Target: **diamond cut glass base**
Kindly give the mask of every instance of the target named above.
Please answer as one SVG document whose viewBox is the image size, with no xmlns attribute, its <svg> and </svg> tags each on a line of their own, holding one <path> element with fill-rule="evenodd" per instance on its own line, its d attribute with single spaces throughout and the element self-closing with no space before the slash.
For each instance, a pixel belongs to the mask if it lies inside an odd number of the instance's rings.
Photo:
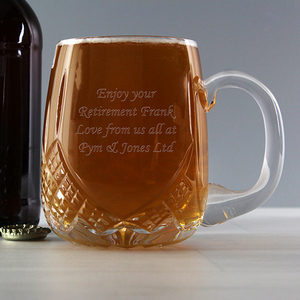
<svg viewBox="0 0 300 300">
<path fill-rule="evenodd" d="M 53 231 L 59 236 L 67 240 L 81 244 L 105 246 L 115 245 L 121 247 L 150 246 L 170 244 L 179 242 L 191 236 L 196 230 L 202 221 L 203 213 L 198 205 L 194 205 L 193 188 L 192 182 L 184 175 L 169 193 L 165 194 L 159 201 L 154 201 L 135 209 L 131 214 L 124 217 L 117 216 L 106 210 L 94 201 L 69 169 L 59 142 L 55 141 L 49 149 L 47 157 L 43 155 L 42 168 L 42 196 L 43 206 L 46 218 Z M 208 192 L 204 189 L 203 194 L 205 198 Z"/>
<path fill-rule="evenodd" d="M 108 229 L 107 231 L 100 234 L 94 230 L 90 228 L 88 224 L 83 220 L 79 220 L 79 221 L 70 232 L 66 233 L 58 228 L 50 220 L 50 225 L 55 233 L 62 238 L 69 241 L 90 246 L 104 246 L 102 247 L 116 246 L 126 248 L 130 248 L 140 246 L 146 247 L 168 245 L 180 242 L 190 237 L 197 229 L 200 223 L 200 222 L 192 225 L 186 230 L 178 228 L 172 223 L 164 227 L 159 228 L 156 232 L 148 233 L 142 232 L 137 229 L 126 226 L 116 229 Z"/>
</svg>

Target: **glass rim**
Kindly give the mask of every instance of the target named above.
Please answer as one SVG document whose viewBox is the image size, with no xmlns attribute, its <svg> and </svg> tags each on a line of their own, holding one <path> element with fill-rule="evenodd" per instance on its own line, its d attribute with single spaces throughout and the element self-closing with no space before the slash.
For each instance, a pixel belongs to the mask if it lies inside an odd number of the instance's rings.
<svg viewBox="0 0 300 300">
<path fill-rule="evenodd" d="M 171 44 L 178 44 L 192 46 L 197 47 L 197 43 L 193 40 L 184 38 L 173 37 L 163 36 L 138 35 L 137 35 L 118 35 L 114 36 L 104 36 L 86 37 L 76 38 L 64 39 L 58 42 L 58 46 L 68 45 L 83 44 L 87 43 L 90 44 L 104 43 L 108 44 L 113 43 L 122 43 L 126 42 L 137 43 L 147 43 L 152 42 L 150 43 Z"/>
</svg>

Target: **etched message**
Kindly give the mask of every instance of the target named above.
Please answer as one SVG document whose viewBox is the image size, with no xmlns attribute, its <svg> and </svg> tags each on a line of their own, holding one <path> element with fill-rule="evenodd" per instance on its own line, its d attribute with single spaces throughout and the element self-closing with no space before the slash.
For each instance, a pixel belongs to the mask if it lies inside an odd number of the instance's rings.
<svg viewBox="0 0 300 300">
<path fill-rule="evenodd" d="M 105 152 L 122 155 L 126 153 L 172 153 L 176 144 L 175 138 L 168 139 L 168 143 L 157 141 L 152 144 L 145 144 L 141 145 L 133 144 L 129 142 L 119 141 L 118 137 L 123 136 L 137 135 L 142 136 L 146 135 L 151 136 L 157 135 L 162 137 L 162 141 L 164 136 L 168 137 L 177 135 L 177 125 L 169 126 L 171 122 L 161 122 L 162 117 L 172 121 L 176 119 L 176 117 L 173 104 L 161 108 L 153 107 L 150 101 L 158 95 L 156 90 L 143 91 L 139 90 L 132 91 L 115 89 L 113 91 L 103 87 L 96 91 L 95 96 L 99 101 L 99 105 L 93 107 L 83 106 L 79 107 L 78 112 L 79 120 L 84 120 L 76 127 L 75 135 L 82 137 L 82 141 L 86 136 L 97 136 L 104 143 L 91 145 L 88 141 L 83 141 L 79 144 L 78 149 L 81 154 L 88 156 L 97 153 Z M 134 119 L 134 126 L 121 126 L 119 121 L 117 126 L 113 121 L 104 126 L 92 126 L 83 121 L 89 119 L 94 121 L 93 124 L 97 124 L 97 118 L 102 118 L 104 117 L 113 117 Z M 111 108 L 110 103 L 115 103 L 118 101 L 131 103 L 130 107 L 124 108 Z M 138 126 L 138 123 L 145 118 L 152 118 L 151 126 Z M 135 105 L 140 100 L 149 100 L 149 104 L 145 101 L 144 105 Z M 107 144 L 106 140 L 111 141 L 111 137 L 115 137 L 114 141 Z"/>
</svg>

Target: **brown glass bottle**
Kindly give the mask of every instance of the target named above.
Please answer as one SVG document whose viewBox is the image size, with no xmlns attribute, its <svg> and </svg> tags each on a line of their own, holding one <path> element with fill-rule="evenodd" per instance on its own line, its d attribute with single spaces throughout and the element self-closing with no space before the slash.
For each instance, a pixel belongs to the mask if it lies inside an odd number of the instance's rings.
<svg viewBox="0 0 300 300">
<path fill-rule="evenodd" d="M 40 25 L 34 12 L 25 0 L 0 0 L 0 129 L 0 225 L 14 224 L 18 223 L 35 224 L 39 223 L 40 207 L 40 136 L 41 114 L 41 60 L 42 38 Z"/>
</svg>

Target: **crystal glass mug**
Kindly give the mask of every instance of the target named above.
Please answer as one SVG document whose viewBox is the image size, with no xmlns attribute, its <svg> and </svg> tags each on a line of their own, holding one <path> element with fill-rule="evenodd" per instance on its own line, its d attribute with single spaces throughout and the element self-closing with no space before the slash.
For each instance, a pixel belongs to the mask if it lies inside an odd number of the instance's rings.
<svg viewBox="0 0 300 300">
<path fill-rule="evenodd" d="M 163 245 L 181 242 L 191 236 L 200 225 L 207 226 L 220 223 L 255 209 L 269 198 L 277 186 L 281 175 L 284 157 L 284 134 L 281 114 L 275 98 L 263 84 L 246 74 L 237 72 L 223 72 L 203 81 L 197 45 L 193 40 L 163 37 L 124 36 L 120 37 L 100 37 L 64 40 L 58 44 L 51 72 L 46 106 L 42 150 L 42 198 L 45 215 L 50 226 L 57 235 L 69 241 L 90 245 L 127 247 Z M 240 88 L 252 95 L 260 107 L 264 119 L 265 135 L 265 153 L 260 177 L 253 187 L 245 191 L 231 191 L 215 184 L 208 184 L 208 151 L 206 113 L 214 105 L 217 91 L 227 87 Z"/>
</svg>

